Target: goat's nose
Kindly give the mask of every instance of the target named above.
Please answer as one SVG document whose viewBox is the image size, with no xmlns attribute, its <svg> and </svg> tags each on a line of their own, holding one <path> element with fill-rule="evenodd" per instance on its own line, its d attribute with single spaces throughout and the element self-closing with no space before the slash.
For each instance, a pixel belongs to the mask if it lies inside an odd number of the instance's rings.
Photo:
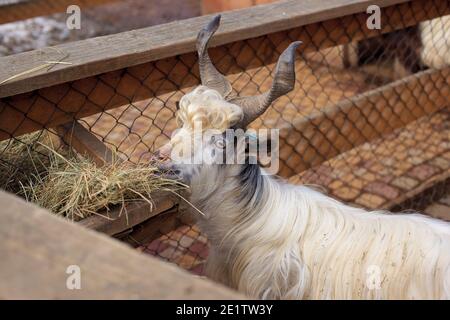
<svg viewBox="0 0 450 320">
<path fill-rule="evenodd" d="M 171 150 L 171 146 L 169 145 L 165 145 L 157 150 L 154 154 L 154 158 L 157 160 L 163 161 L 164 160 L 170 159 Z"/>
</svg>

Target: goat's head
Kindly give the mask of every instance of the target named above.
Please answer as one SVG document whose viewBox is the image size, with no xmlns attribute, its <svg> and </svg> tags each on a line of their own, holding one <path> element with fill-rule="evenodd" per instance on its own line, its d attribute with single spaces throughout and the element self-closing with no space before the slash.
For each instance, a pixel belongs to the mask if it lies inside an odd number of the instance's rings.
<svg viewBox="0 0 450 320">
<path fill-rule="evenodd" d="M 200 74 L 202 84 L 191 92 L 183 96 L 179 103 L 179 108 L 177 115 L 179 127 L 172 136 L 171 141 L 158 151 L 159 157 L 171 159 L 167 166 L 190 183 L 195 176 L 207 175 L 211 179 L 218 176 L 218 171 L 231 170 L 238 172 L 235 165 L 229 163 L 230 152 L 235 160 L 237 155 L 242 154 L 245 159 L 249 160 L 249 149 L 246 144 L 248 136 L 242 135 L 242 140 L 234 134 L 229 134 L 230 130 L 243 132 L 248 124 L 264 113 L 274 100 L 292 90 L 295 83 L 295 74 L 294 65 L 296 49 L 301 42 L 293 42 L 281 55 L 276 66 L 274 78 L 271 88 L 266 92 L 255 96 L 245 97 L 236 96 L 229 82 L 213 65 L 207 51 L 209 40 L 218 28 L 220 23 L 220 15 L 218 15 L 204 28 L 199 32 L 197 39 L 197 46 Z"/>
</svg>

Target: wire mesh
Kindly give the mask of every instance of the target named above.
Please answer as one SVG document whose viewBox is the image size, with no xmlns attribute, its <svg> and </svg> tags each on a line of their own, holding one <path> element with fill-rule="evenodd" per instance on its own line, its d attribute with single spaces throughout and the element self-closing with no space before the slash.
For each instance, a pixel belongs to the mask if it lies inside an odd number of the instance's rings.
<svg viewBox="0 0 450 320">
<path fill-rule="evenodd" d="M 305 43 L 296 62 L 296 86 L 294 91 L 276 101 L 251 127 L 280 129 L 280 169 L 278 174 L 293 183 L 316 185 L 332 196 L 348 203 L 372 209 L 383 208 L 398 211 L 423 208 L 448 194 L 448 179 L 450 171 L 450 88 L 448 67 L 450 56 L 450 16 L 444 16 L 412 25 L 410 16 L 390 28 L 391 32 L 363 37 L 364 22 L 355 14 L 341 18 L 209 49 L 214 63 L 228 77 L 238 95 L 252 95 L 266 91 L 273 80 L 273 71 L 277 58 L 290 42 L 302 39 Z M 15 121 L 1 121 L 0 137 L 22 141 L 23 133 L 44 128 L 57 136 L 62 134 L 54 130 L 56 126 L 75 118 L 86 128 L 131 163 L 146 163 L 157 149 L 169 140 L 171 132 L 176 128 L 176 101 L 200 83 L 196 55 L 189 53 L 36 91 L 29 94 L 2 99 L 0 106 L 0 116 Z M 195 224 L 187 223 L 171 212 L 162 221 L 163 229 L 148 231 L 154 224 L 153 220 L 135 228 L 122 238 L 140 250 L 173 262 L 200 275 L 209 250 L 207 240 Z M 10 190 L 15 173 L 21 169 L 19 160 L 9 161 L 2 158 L 10 140 L 5 140 L 0 151 L 0 164 L 9 177 L 2 187 Z M 440 1 L 430 1 L 428 9 L 421 15 L 437 11 L 444 15 Z M 23 142 L 29 152 L 38 152 L 37 136 Z M 393 6 L 393 12 L 403 17 L 397 6 Z M 426 28 L 432 36 L 423 34 Z"/>
</svg>

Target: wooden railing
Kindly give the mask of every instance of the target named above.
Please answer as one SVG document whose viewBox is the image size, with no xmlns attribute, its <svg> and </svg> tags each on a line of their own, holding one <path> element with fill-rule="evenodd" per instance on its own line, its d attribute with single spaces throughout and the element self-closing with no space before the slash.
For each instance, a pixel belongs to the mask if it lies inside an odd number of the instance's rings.
<svg viewBox="0 0 450 320">
<path fill-rule="evenodd" d="M 190 275 L 186 272 L 152 257 L 139 253 L 123 244 L 56 217 L 36 206 L 0 190 L 0 201 L 2 208 L 0 216 L 0 253 L 3 258 L 0 274 L 0 299 L 242 299 L 242 295 L 211 281 Z M 70 273 L 66 272 L 72 264 L 80 268 L 80 290 L 70 290 L 66 284 Z"/>
</svg>

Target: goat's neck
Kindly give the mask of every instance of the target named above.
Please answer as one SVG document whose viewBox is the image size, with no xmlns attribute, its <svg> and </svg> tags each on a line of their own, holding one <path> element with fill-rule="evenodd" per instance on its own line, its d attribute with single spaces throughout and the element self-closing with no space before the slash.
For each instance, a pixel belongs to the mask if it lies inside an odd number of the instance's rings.
<svg viewBox="0 0 450 320">
<path fill-rule="evenodd" d="M 193 188 L 192 193 L 194 202 L 207 216 L 199 221 L 199 227 L 207 236 L 211 244 L 206 269 L 206 274 L 213 279 L 235 288 L 239 288 L 242 284 L 241 279 L 243 267 L 259 261 L 258 258 L 268 259 L 267 255 L 277 248 L 290 248 L 292 243 L 298 243 L 300 236 L 305 229 L 306 220 L 299 216 L 299 211 L 295 206 L 295 194 L 289 186 L 262 174 L 261 169 L 257 165 L 241 167 L 237 174 L 227 177 L 211 177 L 208 181 L 214 178 L 216 189 L 208 193 L 206 188 Z M 259 292 L 254 296 L 260 296 Z"/>
<path fill-rule="evenodd" d="M 191 200 L 195 206 L 205 214 L 205 218 L 199 220 L 199 225 L 206 234 L 213 245 L 217 245 L 222 244 L 232 228 L 251 218 L 251 216 L 258 213 L 258 209 L 263 206 L 267 200 L 264 196 L 265 190 L 269 178 L 261 174 L 261 170 L 257 164 L 251 165 L 237 166 L 230 170 L 220 170 L 214 173 L 208 173 L 208 177 L 203 177 L 200 182 L 195 183 L 191 186 L 192 190 Z M 215 177 L 210 175 L 215 173 Z"/>
</svg>

